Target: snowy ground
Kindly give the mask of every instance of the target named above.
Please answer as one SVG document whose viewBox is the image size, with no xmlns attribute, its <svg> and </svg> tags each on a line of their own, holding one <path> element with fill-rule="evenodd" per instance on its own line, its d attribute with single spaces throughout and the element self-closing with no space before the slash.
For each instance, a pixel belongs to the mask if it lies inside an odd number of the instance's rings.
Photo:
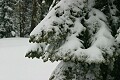
<svg viewBox="0 0 120 80">
<path fill-rule="evenodd" d="M 33 59 L 29 59 L 24 57 L 27 49 L 29 45 L 28 44 L 28 39 L 26 38 L 9 38 L 7 39 L 0 39 L 0 80 L 48 80 L 49 77 L 52 72 L 55 68 L 57 66 L 58 62 L 53 63 L 49 62 L 44 63 L 44 62 L 41 61 L 43 60 Z"/>
</svg>

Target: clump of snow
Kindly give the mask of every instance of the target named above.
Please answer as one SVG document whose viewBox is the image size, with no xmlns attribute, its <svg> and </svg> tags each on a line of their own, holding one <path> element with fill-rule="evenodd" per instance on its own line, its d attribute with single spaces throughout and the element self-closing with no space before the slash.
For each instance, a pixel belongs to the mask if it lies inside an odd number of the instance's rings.
<svg viewBox="0 0 120 80">
<path fill-rule="evenodd" d="M 13 9 L 11 7 L 7 6 L 3 7 L 9 11 L 13 11 Z"/>
<path fill-rule="evenodd" d="M 120 27 L 117 32 L 118 32 L 117 38 L 116 39 L 119 44 L 120 42 Z"/>
<path fill-rule="evenodd" d="M 119 34 L 116 39 L 119 44 L 120 42 L 120 34 Z"/>
<path fill-rule="evenodd" d="M 16 33 L 13 31 L 11 31 L 12 36 L 16 36 Z"/>
<path fill-rule="evenodd" d="M 102 54 L 101 55 L 102 52 L 99 48 L 95 47 L 91 47 L 85 50 L 85 54 L 88 56 L 86 60 L 86 62 L 90 62 L 88 63 L 95 62 L 104 62 L 104 58 Z"/>
</svg>

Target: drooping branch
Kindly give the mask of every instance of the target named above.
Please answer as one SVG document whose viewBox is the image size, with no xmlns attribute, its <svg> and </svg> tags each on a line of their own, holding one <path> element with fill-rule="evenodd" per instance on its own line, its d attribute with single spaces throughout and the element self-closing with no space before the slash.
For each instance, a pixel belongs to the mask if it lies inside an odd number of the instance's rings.
<svg viewBox="0 0 120 80">
<path fill-rule="evenodd" d="M 37 26 L 31 34 L 30 38 L 30 42 L 33 42 L 37 47 L 36 43 L 46 43 L 46 48 L 41 51 L 41 48 L 34 49 L 34 51 L 36 55 L 39 53 L 39 58 L 41 56 L 42 57 L 44 61 L 50 60 L 51 61 L 58 61 L 58 60 L 78 62 L 84 61 L 90 63 L 98 62 L 96 63 L 102 62 L 106 62 L 106 56 L 111 57 L 115 51 L 114 46 L 115 39 L 114 38 L 112 35 L 108 22 L 107 18 L 105 14 L 99 10 L 95 8 L 93 3 L 95 3 L 94 0 L 85 1 L 83 0 L 74 0 L 76 1 L 71 0 L 67 1 L 68 0 L 61 0 L 49 13 L 41 22 L 41 23 L 37 25 Z M 27 54 L 26 56 L 33 57 L 35 57 L 35 55 L 33 56 L 32 49 L 30 49 Z M 39 52 L 44 52 L 42 53 Z"/>
</svg>

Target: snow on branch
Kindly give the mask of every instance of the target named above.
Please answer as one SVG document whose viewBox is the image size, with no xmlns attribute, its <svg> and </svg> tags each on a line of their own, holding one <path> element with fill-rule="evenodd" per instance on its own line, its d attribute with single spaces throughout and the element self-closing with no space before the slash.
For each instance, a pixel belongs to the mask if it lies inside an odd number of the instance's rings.
<svg viewBox="0 0 120 80">
<path fill-rule="evenodd" d="M 118 34 L 116 39 L 119 44 L 120 44 L 120 27 L 117 32 Z"/>
<path fill-rule="evenodd" d="M 33 47 L 31 47 L 26 55 L 26 57 L 33 57 L 31 58 L 38 57 L 36 58 L 42 57 L 44 61 L 49 61 L 47 60 L 54 61 L 62 60 L 65 61 L 71 61 L 75 62 L 84 61 L 89 63 L 93 63 L 95 62 L 99 63 L 101 62 L 105 62 L 106 58 L 106 54 L 107 55 L 111 57 L 113 55 L 114 51 L 114 38 L 111 34 L 111 32 L 107 23 L 107 20 L 105 15 L 100 11 L 94 8 L 92 8 L 93 2 L 92 5 L 84 1 L 86 0 L 61 0 L 48 14 L 36 27 L 32 32 L 30 36 L 30 42 L 33 42 Z M 41 49 L 41 43 L 46 43 L 43 45 L 45 45 L 43 49 Z M 88 7 L 90 8 L 86 7 L 86 3 Z M 95 1 L 93 0 L 92 0 L 90 1 Z"/>
</svg>

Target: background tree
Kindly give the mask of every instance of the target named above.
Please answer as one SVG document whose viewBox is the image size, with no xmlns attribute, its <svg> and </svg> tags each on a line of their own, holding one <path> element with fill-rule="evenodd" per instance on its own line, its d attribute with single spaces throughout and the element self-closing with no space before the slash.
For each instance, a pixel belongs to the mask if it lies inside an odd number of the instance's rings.
<svg viewBox="0 0 120 80">
<path fill-rule="evenodd" d="M 34 28 L 44 17 L 48 11 L 50 5 L 50 1 L 52 0 L 46 2 L 45 0 L 17 0 L 16 3 L 15 9 L 14 12 L 15 15 L 14 20 L 16 27 L 18 36 L 22 37 L 29 36 L 29 34 Z"/>
<path fill-rule="evenodd" d="M 17 35 L 21 37 L 24 37 L 29 35 L 30 31 L 30 24 L 32 9 L 32 5 L 31 7 L 32 1 L 30 0 L 17 0 L 16 3 L 14 13 L 15 17 L 14 15 L 14 20 L 17 32 Z"/>
<path fill-rule="evenodd" d="M 10 37 L 15 36 L 14 24 L 13 19 L 13 14 L 15 1 L 13 0 L 1 0 L 0 3 L 0 37 Z"/>
<path fill-rule="evenodd" d="M 10 37 L 14 36 L 25 37 L 29 37 L 30 32 L 31 32 L 38 23 L 42 21 L 41 20 L 45 17 L 45 15 L 48 13 L 50 5 L 51 5 L 53 0 L 1 0 L 0 3 L 0 21 L 1 19 L 0 24 L 0 36 L 3 37 Z"/>
<path fill-rule="evenodd" d="M 39 22 L 43 19 L 48 12 L 49 10 L 50 5 L 51 5 L 53 0 L 33 0 L 32 3 L 32 13 L 31 17 L 32 15 L 31 22 L 31 27 L 30 32 L 34 29 Z"/>
</svg>

